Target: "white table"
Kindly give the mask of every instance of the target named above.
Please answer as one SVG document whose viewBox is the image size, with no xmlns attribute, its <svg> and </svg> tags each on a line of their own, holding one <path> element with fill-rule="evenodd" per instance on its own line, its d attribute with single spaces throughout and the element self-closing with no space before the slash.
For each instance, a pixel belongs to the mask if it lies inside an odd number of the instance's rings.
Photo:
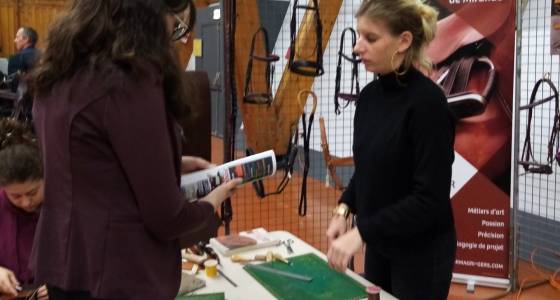
<svg viewBox="0 0 560 300">
<path fill-rule="evenodd" d="M 224 292 L 226 300 L 238 300 L 257 299 L 262 300 L 277 299 L 262 286 L 248 273 L 243 269 L 243 265 L 238 263 L 233 263 L 229 257 L 224 257 L 219 254 L 221 264 L 220 268 L 224 273 L 227 276 L 239 286 L 235 287 L 220 275 L 214 278 L 208 278 L 204 272 L 199 272 L 197 276 L 206 281 L 206 287 L 198 290 L 193 294 L 200 294 Z M 275 231 L 270 233 L 272 237 L 283 241 L 289 239 L 293 240 L 292 248 L 295 253 L 289 256 L 285 246 L 281 244 L 277 246 L 269 247 L 240 253 L 241 255 L 251 257 L 256 254 L 266 254 L 267 251 L 273 251 L 281 254 L 285 257 L 297 256 L 309 253 L 313 253 L 326 260 L 326 256 L 321 252 L 292 234 L 286 231 Z M 354 272 L 347 270 L 345 273 L 366 287 L 372 284 Z M 381 300 L 388 300 L 397 299 L 385 291 L 381 291 Z"/>
</svg>

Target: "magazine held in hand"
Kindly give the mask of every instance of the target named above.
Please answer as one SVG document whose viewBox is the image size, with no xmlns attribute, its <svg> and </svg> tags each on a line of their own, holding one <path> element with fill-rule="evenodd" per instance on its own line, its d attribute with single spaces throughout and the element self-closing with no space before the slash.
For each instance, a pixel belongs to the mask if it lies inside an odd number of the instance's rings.
<svg viewBox="0 0 560 300">
<path fill-rule="evenodd" d="M 269 150 L 264 152 L 259 153 L 220 165 L 215 167 L 186 174 L 181 177 L 181 188 L 187 200 L 194 201 L 205 196 L 222 183 L 229 181 L 235 178 L 242 178 L 244 183 L 252 182 L 261 179 L 265 177 L 274 175 L 276 171 L 276 162 L 275 155 L 273 150 Z"/>
</svg>

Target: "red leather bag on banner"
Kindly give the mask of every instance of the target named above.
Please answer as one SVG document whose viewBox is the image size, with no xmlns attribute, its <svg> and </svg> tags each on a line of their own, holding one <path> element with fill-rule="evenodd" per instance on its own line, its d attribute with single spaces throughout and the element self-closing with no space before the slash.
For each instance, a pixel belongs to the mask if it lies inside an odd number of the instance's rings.
<svg viewBox="0 0 560 300">
<path fill-rule="evenodd" d="M 447 0 L 438 0 L 435 4 L 448 9 L 452 13 L 438 21 L 436 38 L 430 45 L 427 52 L 435 67 L 435 71 L 430 75 L 433 80 L 441 85 L 448 99 L 449 106 L 458 118 L 456 133 L 455 150 L 482 173 L 492 180 L 497 180 L 503 175 L 509 175 L 510 157 L 513 86 L 515 12 L 515 0 L 506 0 L 501 2 L 473 3 L 452 6 Z M 500 186 L 507 192 L 508 186 Z"/>
</svg>

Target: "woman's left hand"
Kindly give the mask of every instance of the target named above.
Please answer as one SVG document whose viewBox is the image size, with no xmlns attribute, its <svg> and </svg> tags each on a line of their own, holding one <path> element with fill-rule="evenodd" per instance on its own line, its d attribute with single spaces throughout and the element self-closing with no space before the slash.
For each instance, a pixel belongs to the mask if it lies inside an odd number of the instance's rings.
<svg viewBox="0 0 560 300">
<path fill-rule="evenodd" d="M 363 246 L 363 242 L 361 237 L 357 228 L 353 228 L 333 241 L 329 248 L 327 255 L 329 266 L 341 272 L 345 271 L 349 262 L 353 255 L 357 253 Z"/>
<path fill-rule="evenodd" d="M 193 156 L 182 156 L 181 163 L 181 173 L 184 174 L 198 170 L 207 169 L 214 166 L 213 164 L 202 158 Z"/>
</svg>

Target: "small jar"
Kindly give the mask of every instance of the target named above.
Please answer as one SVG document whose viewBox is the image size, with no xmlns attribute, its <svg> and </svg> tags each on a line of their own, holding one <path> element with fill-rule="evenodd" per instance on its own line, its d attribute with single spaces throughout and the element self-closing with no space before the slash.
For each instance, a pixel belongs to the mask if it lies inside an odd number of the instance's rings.
<svg viewBox="0 0 560 300">
<path fill-rule="evenodd" d="M 207 277 L 212 278 L 217 276 L 217 260 L 211 259 L 204 261 L 205 272 Z"/>
<path fill-rule="evenodd" d="M 366 288 L 366 292 L 368 296 L 368 300 L 380 300 L 380 293 L 381 289 L 377 286 L 373 285 Z"/>
</svg>

